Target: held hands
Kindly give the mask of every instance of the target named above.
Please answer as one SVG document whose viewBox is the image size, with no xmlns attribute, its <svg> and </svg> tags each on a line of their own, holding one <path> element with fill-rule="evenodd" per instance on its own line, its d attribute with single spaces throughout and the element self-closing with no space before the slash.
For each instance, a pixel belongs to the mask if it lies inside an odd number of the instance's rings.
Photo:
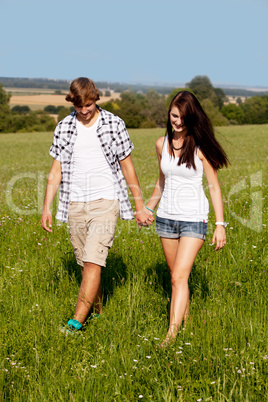
<svg viewBox="0 0 268 402">
<path fill-rule="evenodd" d="M 52 224 L 52 215 L 50 211 L 43 211 L 42 213 L 41 220 L 41 224 L 44 230 L 49 231 L 47 232 L 52 232 L 52 228 L 51 230 Z M 48 225 L 47 227 L 47 223 L 48 221 Z"/>
<path fill-rule="evenodd" d="M 212 245 L 214 245 L 216 240 L 216 246 L 215 250 L 218 250 L 224 247 L 225 244 L 226 246 L 226 238 L 225 227 L 221 225 L 217 225 L 213 235 L 212 241 Z"/>
<path fill-rule="evenodd" d="M 144 206 L 141 210 L 137 211 L 134 213 L 136 221 L 137 224 L 140 229 L 142 226 L 146 226 L 146 227 L 152 224 L 154 220 L 154 218 L 153 213 Z"/>
</svg>

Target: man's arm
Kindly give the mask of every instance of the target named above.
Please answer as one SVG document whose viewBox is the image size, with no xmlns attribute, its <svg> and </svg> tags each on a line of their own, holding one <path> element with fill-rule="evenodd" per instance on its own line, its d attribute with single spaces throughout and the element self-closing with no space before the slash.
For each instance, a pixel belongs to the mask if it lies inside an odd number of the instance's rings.
<svg viewBox="0 0 268 402">
<path fill-rule="evenodd" d="M 134 199 L 136 211 L 135 217 L 138 225 L 148 224 L 152 224 L 154 220 L 153 214 L 145 207 L 142 196 L 140 187 L 131 157 L 131 154 L 124 159 L 120 161 L 122 172 L 125 178 Z"/>
<path fill-rule="evenodd" d="M 57 192 L 59 186 L 61 182 L 61 162 L 54 159 L 52 165 L 51 169 L 48 176 L 47 186 L 45 196 L 42 213 L 41 220 L 42 228 L 49 232 L 52 232 L 52 215 L 50 211 L 50 207 Z M 47 227 L 47 223 L 48 221 L 48 225 Z"/>
</svg>

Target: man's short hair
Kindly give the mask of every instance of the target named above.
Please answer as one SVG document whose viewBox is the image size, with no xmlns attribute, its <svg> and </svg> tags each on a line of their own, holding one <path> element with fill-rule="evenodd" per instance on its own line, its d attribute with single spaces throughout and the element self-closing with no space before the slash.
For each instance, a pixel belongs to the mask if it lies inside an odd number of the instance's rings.
<svg viewBox="0 0 268 402">
<path fill-rule="evenodd" d="M 95 102 L 100 99 L 100 95 L 99 91 L 96 87 L 94 82 L 90 79 L 85 77 L 79 77 L 72 81 L 71 85 L 70 86 L 69 93 L 65 96 L 66 101 L 72 102 L 75 106 L 83 106 L 87 103 L 85 102 L 91 101 Z"/>
</svg>

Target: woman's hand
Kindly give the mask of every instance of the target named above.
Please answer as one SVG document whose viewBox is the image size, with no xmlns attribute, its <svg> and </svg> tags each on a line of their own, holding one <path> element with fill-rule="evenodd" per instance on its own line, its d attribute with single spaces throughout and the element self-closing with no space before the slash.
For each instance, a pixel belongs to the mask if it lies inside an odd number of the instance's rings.
<svg viewBox="0 0 268 402">
<path fill-rule="evenodd" d="M 154 218 L 153 213 L 144 206 L 141 210 L 137 211 L 134 213 L 136 221 L 140 229 L 141 226 L 148 226 L 152 224 L 154 220 Z"/>
<path fill-rule="evenodd" d="M 225 244 L 226 246 L 226 236 L 225 227 L 222 225 L 217 225 L 213 235 L 212 241 L 212 245 L 214 245 L 216 241 L 216 246 L 215 250 L 218 250 L 224 247 Z"/>
</svg>

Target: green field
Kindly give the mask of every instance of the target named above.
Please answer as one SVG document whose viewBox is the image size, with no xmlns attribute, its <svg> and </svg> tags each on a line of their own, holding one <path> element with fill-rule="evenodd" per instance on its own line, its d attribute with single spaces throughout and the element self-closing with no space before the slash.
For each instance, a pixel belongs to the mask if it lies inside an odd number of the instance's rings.
<svg viewBox="0 0 268 402">
<path fill-rule="evenodd" d="M 198 256 L 190 277 L 191 304 L 189 323 L 179 333 L 175 344 L 165 349 L 157 348 L 167 331 L 170 293 L 170 279 L 159 239 L 155 232 L 155 225 L 139 230 L 134 222 L 119 221 L 113 246 L 108 257 L 107 268 L 103 269 L 104 313 L 100 319 L 89 324 L 81 336 L 65 336 L 57 329 L 73 315 L 81 277 L 75 262 L 66 226 L 54 224 L 52 235 L 42 230 L 39 222 L 47 175 L 51 164 L 51 158 L 48 153 L 53 133 L 5 134 L 0 135 L 1 165 L 0 227 L 1 239 L 1 352 L 0 401 L 7 401 L 259 401 L 267 400 L 268 357 L 267 316 L 268 293 L 267 288 L 267 173 L 267 145 L 268 125 L 257 126 L 229 127 L 218 129 L 217 134 L 231 159 L 231 166 L 219 172 L 225 207 L 225 219 L 229 224 L 227 229 L 228 245 L 217 253 L 210 244 L 215 220 L 211 209 L 207 241 Z M 144 195 L 148 199 L 158 175 L 154 141 L 164 132 L 159 129 L 129 130 L 135 146 L 132 156 Z"/>
</svg>

